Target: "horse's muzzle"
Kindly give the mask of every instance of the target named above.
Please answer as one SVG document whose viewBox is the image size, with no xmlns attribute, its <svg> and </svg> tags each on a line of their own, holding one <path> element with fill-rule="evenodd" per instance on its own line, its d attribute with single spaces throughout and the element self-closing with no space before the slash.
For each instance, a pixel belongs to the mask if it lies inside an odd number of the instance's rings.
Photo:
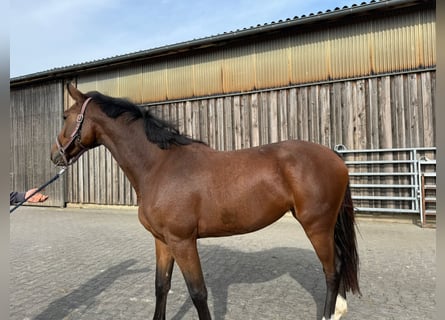
<svg viewBox="0 0 445 320">
<path fill-rule="evenodd" d="M 51 151 L 51 160 L 55 165 L 60 166 L 66 166 L 66 161 L 59 151 L 58 148 L 54 148 L 54 146 Z"/>
</svg>

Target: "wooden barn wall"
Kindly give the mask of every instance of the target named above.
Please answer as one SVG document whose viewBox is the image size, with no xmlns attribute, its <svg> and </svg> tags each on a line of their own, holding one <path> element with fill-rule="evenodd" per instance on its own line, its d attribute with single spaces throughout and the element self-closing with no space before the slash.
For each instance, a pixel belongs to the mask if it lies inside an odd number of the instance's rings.
<svg viewBox="0 0 445 320">
<path fill-rule="evenodd" d="M 63 89 L 62 82 L 52 82 L 41 85 L 37 85 L 19 89 L 11 89 L 10 98 L 10 191 L 25 191 L 33 187 L 38 187 L 55 175 L 58 171 L 50 160 L 50 149 L 62 125 L 63 103 Z M 65 203 L 64 176 L 59 181 L 47 187 L 44 191 L 50 198 L 43 204 L 53 206 L 63 206 Z"/>
<path fill-rule="evenodd" d="M 434 124 L 434 110 L 435 72 L 421 72 L 330 83 L 276 90 L 272 90 L 198 100 L 192 100 L 148 106 L 160 117 L 173 121 L 181 131 L 193 137 L 207 142 L 210 146 L 219 150 L 231 150 L 250 147 L 290 139 L 300 139 L 316 142 L 333 148 L 337 144 L 343 144 L 350 149 L 368 149 L 414 147 L 435 147 Z"/>
<path fill-rule="evenodd" d="M 246 148 L 289 139 L 299 139 L 317 142 L 332 148 L 338 144 L 343 144 L 349 149 L 368 149 L 414 147 L 432 147 L 436 145 L 435 129 L 435 71 L 429 71 L 336 82 L 274 90 L 270 90 L 147 106 L 158 116 L 176 123 L 181 132 L 206 142 L 212 147 L 219 150 L 230 150 Z M 108 151 L 103 146 L 85 153 L 68 173 L 68 202 L 123 205 L 136 205 L 136 197 L 134 191 L 121 170 Z"/>
</svg>

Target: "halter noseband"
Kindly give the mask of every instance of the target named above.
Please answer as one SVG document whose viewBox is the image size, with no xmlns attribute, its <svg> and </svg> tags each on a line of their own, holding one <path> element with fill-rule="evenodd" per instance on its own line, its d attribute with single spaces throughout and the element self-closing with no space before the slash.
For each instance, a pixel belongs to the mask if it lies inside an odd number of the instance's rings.
<svg viewBox="0 0 445 320">
<path fill-rule="evenodd" d="M 56 144 L 58 148 L 59 154 L 63 157 L 64 165 L 67 166 L 71 164 L 77 160 L 83 153 L 90 148 L 84 146 L 81 142 L 81 136 L 80 132 L 84 119 L 84 115 L 88 104 L 92 98 L 90 97 L 85 100 L 83 104 L 80 112 L 77 116 L 75 129 L 71 135 L 68 143 L 64 146 L 61 144 L 58 137 L 56 137 Z M 83 149 L 75 156 L 68 161 L 66 155 L 66 150 L 77 140 L 77 144 Z"/>
</svg>

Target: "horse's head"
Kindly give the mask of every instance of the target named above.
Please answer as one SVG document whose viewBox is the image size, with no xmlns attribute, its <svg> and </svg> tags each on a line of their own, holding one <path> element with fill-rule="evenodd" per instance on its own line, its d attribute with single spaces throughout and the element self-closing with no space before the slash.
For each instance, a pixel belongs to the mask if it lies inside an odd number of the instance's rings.
<svg viewBox="0 0 445 320">
<path fill-rule="evenodd" d="M 96 136 L 93 122 L 86 117 L 87 106 L 93 103 L 91 99 L 75 88 L 72 84 L 68 84 L 67 89 L 70 95 L 76 102 L 68 109 L 64 113 L 64 123 L 62 129 L 56 138 L 56 142 L 51 149 L 51 159 L 57 166 L 68 166 L 74 162 L 86 151 L 97 146 Z"/>
</svg>

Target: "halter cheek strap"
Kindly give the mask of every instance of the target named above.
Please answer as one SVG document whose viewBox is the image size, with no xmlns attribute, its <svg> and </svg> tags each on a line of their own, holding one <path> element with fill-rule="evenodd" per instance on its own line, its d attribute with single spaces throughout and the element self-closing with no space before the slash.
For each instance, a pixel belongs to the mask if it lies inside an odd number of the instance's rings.
<svg viewBox="0 0 445 320">
<path fill-rule="evenodd" d="M 76 122 L 76 126 L 73 132 L 70 136 L 68 143 L 63 147 L 59 140 L 56 136 L 56 144 L 58 148 L 59 153 L 64 161 L 64 165 L 68 166 L 77 160 L 83 153 L 89 149 L 88 147 L 84 146 L 81 142 L 81 137 L 80 133 L 81 129 L 84 119 L 85 112 L 88 104 L 92 100 L 91 96 L 84 101 L 80 112 L 77 116 Z M 77 155 L 68 161 L 66 154 L 66 150 L 77 140 L 77 143 L 82 149 Z"/>
</svg>

